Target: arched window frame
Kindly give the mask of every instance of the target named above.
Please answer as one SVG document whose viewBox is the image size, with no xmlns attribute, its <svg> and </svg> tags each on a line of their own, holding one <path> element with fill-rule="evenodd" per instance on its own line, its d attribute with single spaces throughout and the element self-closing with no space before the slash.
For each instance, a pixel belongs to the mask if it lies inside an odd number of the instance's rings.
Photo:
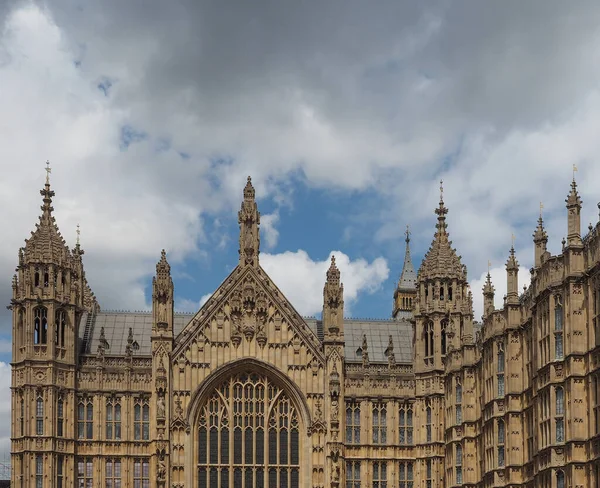
<svg viewBox="0 0 600 488">
<path fill-rule="evenodd" d="M 40 285 L 40 274 L 39 269 L 36 268 L 34 274 L 34 287 L 39 287 Z"/>
<path fill-rule="evenodd" d="M 43 307 L 36 307 L 34 310 L 34 345 L 43 345 L 47 344 L 48 323 L 47 318 L 47 308 Z"/>
<path fill-rule="evenodd" d="M 463 452 L 461 444 L 457 444 L 455 451 L 455 457 L 456 479 L 456 484 L 463 484 L 462 478 L 463 480 L 462 471 L 462 464 Z"/>
<path fill-rule="evenodd" d="M 498 341 L 497 344 L 497 396 L 502 399 L 505 395 L 505 374 L 504 376 L 505 368 L 505 359 L 504 344 L 502 341 Z"/>
<path fill-rule="evenodd" d="M 455 392 L 455 397 L 456 419 L 456 424 L 458 425 L 462 424 L 462 386 L 460 378 L 456 377 Z"/>
<path fill-rule="evenodd" d="M 564 387 L 558 385 L 555 389 L 555 435 L 557 443 L 563 443 L 565 440 L 565 424 L 564 420 L 565 408 L 565 397 Z"/>
<path fill-rule="evenodd" d="M 497 427 L 498 461 L 498 467 L 503 467 L 505 464 L 505 439 L 506 435 L 505 428 L 505 423 L 503 419 L 498 419 L 497 423 Z"/>
<path fill-rule="evenodd" d="M 424 331 L 424 346 L 425 360 L 428 361 L 433 357 L 434 353 L 434 325 L 432 321 L 427 321 Z"/>
<path fill-rule="evenodd" d="M 40 436 L 44 434 L 44 401 L 42 397 L 38 396 L 36 400 L 36 435 Z"/>
<path fill-rule="evenodd" d="M 414 441 L 413 440 L 413 407 L 412 403 L 406 402 L 400 404 L 399 411 L 399 439 L 400 445 L 412 445 Z"/>
<path fill-rule="evenodd" d="M 64 400 L 62 395 L 58 397 L 57 404 L 57 437 L 64 437 Z"/>
<path fill-rule="evenodd" d="M 373 431 L 373 444 L 387 444 L 387 402 L 373 402 L 372 409 Z"/>
<path fill-rule="evenodd" d="M 121 440 L 121 407 L 120 398 L 116 397 L 109 397 L 106 401 L 106 415 L 105 419 L 106 425 L 105 434 L 107 440 Z"/>
<path fill-rule="evenodd" d="M 560 470 L 557 470 L 556 473 L 557 482 L 556 484 L 557 488 L 565 488 L 565 476 L 564 471 Z"/>
<path fill-rule="evenodd" d="M 444 357 L 445 356 L 447 351 L 447 340 L 448 320 L 444 318 L 441 322 L 441 333 L 440 337 L 441 341 L 441 353 Z"/>
<path fill-rule="evenodd" d="M 67 311 L 61 308 L 55 312 L 55 342 L 56 346 L 63 348 L 65 347 L 65 338 L 67 322 Z"/>
<path fill-rule="evenodd" d="M 563 326 L 563 319 L 564 317 L 563 313 L 562 298 L 560 295 L 555 295 L 555 310 L 554 308 L 555 316 L 554 338 L 555 344 L 555 359 L 560 360 L 564 358 Z"/>
<path fill-rule="evenodd" d="M 294 488 L 300 486 L 301 451 L 300 413 L 292 399 L 277 381 L 272 381 L 269 376 L 254 372 L 243 370 L 215 385 L 198 405 L 197 430 L 197 482 L 193 485 L 198 487 L 221 486 L 224 478 L 227 486 L 289 486 Z"/>
<path fill-rule="evenodd" d="M 93 439 L 93 399 L 90 397 L 80 397 L 78 400 L 77 416 L 78 428 L 78 439 Z"/>
<path fill-rule="evenodd" d="M 134 402 L 134 440 L 142 440 L 146 441 L 149 440 L 150 421 L 149 404 L 148 398 L 144 397 L 137 397 Z"/>
<path fill-rule="evenodd" d="M 432 440 L 432 410 L 430 405 L 426 405 L 426 442 L 431 442 Z"/>
</svg>

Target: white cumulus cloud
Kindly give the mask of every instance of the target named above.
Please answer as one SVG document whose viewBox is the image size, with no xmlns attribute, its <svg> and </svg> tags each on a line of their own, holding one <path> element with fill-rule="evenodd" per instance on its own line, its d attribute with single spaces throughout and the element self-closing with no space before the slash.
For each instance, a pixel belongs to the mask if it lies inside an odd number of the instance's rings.
<svg viewBox="0 0 600 488">
<path fill-rule="evenodd" d="M 334 255 L 341 275 L 341 281 L 344 286 L 345 316 L 352 315 L 352 305 L 357 299 L 360 294 L 364 295 L 376 291 L 389 276 L 389 270 L 387 262 L 383 257 L 379 257 L 370 262 L 361 258 L 351 260 L 349 256 L 340 251 L 332 251 L 327 259 L 322 261 L 314 260 L 302 249 L 295 252 L 286 252 L 278 254 L 261 254 L 260 264 L 294 306 L 302 315 L 309 316 L 321 313 L 323 302 L 323 289 L 326 277 L 326 273 L 331 263 L 331 255 Z"/>
</svg>

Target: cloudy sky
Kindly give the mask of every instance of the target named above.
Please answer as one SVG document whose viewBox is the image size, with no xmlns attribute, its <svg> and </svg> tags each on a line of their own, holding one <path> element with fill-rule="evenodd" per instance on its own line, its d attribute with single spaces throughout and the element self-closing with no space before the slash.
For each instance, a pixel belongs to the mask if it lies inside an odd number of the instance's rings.
<svg viewBox="0 0 600 488">
<path fill-rule="evenodd" d="M 558 253 L 566 230 L 564 201 L 569 189 L 573 163 L 584 203 L 582 228 L 598 219 L 600 164 L 600 9 L 594 1 L 417 2 L 381 1 L 376 4 L 356 1 L 300 2 L 263 1 L 249 2 L 131 0 L 26 2 L 11 0 L 0 2 L 0 226 L 0 302 L 7 304 L 18 250 L 38 219 L 45 160 L 51 161 L 57 223 L 71 246 L 79 223 L 88 279 L 104 309 L 147 309 L 150 280 L 163 247 L 173 267 L 178 310 L 194 311 L 237 263 L 237 211 L 246 177 L 252 174 L 262 214 L 262 264 L 303 315 L 319 314 L 324 275 L 331 252 L 337 253 L 344 282 L 349 316 L 389 317 L 393 290 L 403 262 L 405 225 L 411 224 L 413 257 L 417 268 L 433 234 L 440 179 L 444 180 L 450 234 L 468 269 L 476 303 L 476 316 L 481 316 L 481 286 L 489 259 L 500 305 L 505 288 L 504 266 L 513 234 L 524 281 L 533 257 L 531 238 L 542 200 L 552 253 Z M 2 306 L 0 322 L 0 389 L 9 387 L 10 315 Z M 0 416 L 8 418 L 8 406 L 0 401 Z"/>
</svg>

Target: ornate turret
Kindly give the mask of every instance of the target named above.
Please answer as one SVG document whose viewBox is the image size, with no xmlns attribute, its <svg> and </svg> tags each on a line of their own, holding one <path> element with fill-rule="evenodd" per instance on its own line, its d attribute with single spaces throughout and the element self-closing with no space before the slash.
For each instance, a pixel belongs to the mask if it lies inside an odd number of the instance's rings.
<svg viewBox="0 0 600 488">
<path fill-rule="evenodd" d="M 332 254 L 331 259 L 331 263 L 326 276 L 326 281 L 323 292 L 324 301 L 323 304 L 323 312 L 322 316 L 325 333 L 331 336 L 343 335 L 343 315 L 344 311 L 343 290 L 343 285 L 340 281 L 340 272 L 336 265 L 334 256 Z"/>
<path fill-rule="evenodd" d="M 547 247 L 548 237 L 543 224 L 542 211 L 543 206 L 540 202 L 540 215 L 538 220 L 538 224 L 533 235 L 533 241 L 535 245 L 534 260 L 534 267 L 537 268 L 541 266 L 545 257 L 547 251 Z"/>
<path fill-rule="evenodd" d="M 452 247 L 447 230 L 446 217 L 448 212 L 443 199 L 443 187 L 440 185 L 440 199 L 438 207 L 435 211 L 437 218 L 436 230 L 432 244 L 425 256 L 417 276 L 417 286 L 418 300 L 414 311 L 415 371 L 436 369 L 440 371 L 444 369 L 443 359 L 450 348 L 460 348 L 463 340 L 472 340 L 472 301 L 467 280 L 466 266 L 461 263 L 461 258 Z"/>
<path fill-rule="evenodd" d="M 244 189 L 244 199 L 241 205 L 241 208 L 238 214 L 238 221 L 240 225 L 239 253 L 240 257 L 240 266 L 245 266 L 250 265 L 256 267 L 258 266 L 258 261 L 260 242 L 259 230 L 260 216 L 255 199 L 255 190 L 251 182 L 251 177 L 248 175 L 247 183 Z"/>
<path fill-rule="evenodd" d="M 410 247 L 410 231 L 408 225 L 404 236 L 406 244 L 404 263 L 401 275 L 394 293 L 394 306 L 392 315 L 394 319 L 403 317 L 411 313 L 416 295 L 416 286 L 417 276 L 411 260 Z"/>
<path fill-rule="evenodd" d="M 488 271 L 485 283 L 483 287 L 483 293 L 484 301 L 483 314 L 484 318 L 494 311 L 494 300 L 495 290 L 493 285 L 492 285 L 490 272 L 488 263 Z"/>
<path fill-rule="evenodd" d="M 514 243 L 510 250 L 509 257 L 506 264 L 507 278 L 507 297 L 506 304 L 518 304 L 518 277 L 519 265 L 516 259 L 514 247 Z"/>
</svg>

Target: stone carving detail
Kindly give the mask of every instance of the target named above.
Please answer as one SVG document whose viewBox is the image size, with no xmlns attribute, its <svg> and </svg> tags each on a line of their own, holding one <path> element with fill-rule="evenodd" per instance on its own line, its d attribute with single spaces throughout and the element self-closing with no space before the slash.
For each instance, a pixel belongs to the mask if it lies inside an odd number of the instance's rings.
<svg viewBox="0 0 600 488">
<path fill-rule="evenodd" d="M 233 291 L 230 301 L 230 306 L 231 310 L 230 315 L 232 331 L 231 336 L 231 340 L 236 346 L 239 345 L 243 335 L 249 342 L 255 335 L 259 346 L 264 347 L 267 341 L 265 326 L 267 318 L 268 304 L 265 293 L 261 290 L 257 290 L 257 286 L 253 279 L 247 278 L 240 289 Z"/>
</svg>

